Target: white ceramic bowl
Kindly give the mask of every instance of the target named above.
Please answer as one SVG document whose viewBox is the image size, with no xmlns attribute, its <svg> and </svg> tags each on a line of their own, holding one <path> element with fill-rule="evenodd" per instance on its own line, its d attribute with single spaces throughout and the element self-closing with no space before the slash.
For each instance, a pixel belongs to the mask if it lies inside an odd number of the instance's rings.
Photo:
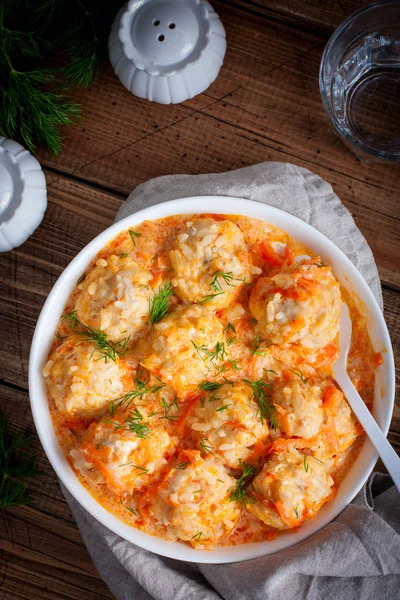
<svg viewBox="0 0 400 600">
<path fill-rule="evenodd" d="M 51 420 L 42 372 L 57 325 L 65 304 L 78 279 L 89 263 L 104 246 L 121 231 L 139 224 L 146 219 L 155 219 L 177 214 L 209 213 L 238 214 L 263 220 L 282 229 L 292 236 L 302 241 L 329 263 L 343 286 L 355 293 L 361 301 L 360 307 L 367 317 L 370 337 L 377 351 L 385 350 L 383 354 L 384 362 L 377 371 L 374 416 L 383 431 L 387 434 L 394 404 L 394 369 L 393 354 L 387 329 L 380 309 L 367 284 L 349 259 L 327 238 L 308 224 L 283 211 L 257 202 L 235 198 L 219 197 L 196 197 L 176 200 L 153 206 L 136 213 L 115 224 L 99 235 L 82 250 L 64 271 L 49 294 L 38 320 L 31 347 L 29 377 L 30 400 L 36 427 L 43 447 L 58 476 L 78 502 L 94 517 L 111 530 L 136 545 L 162 555 L 186 561 L 204 563 L 225 563 L 246 560 L 270 554 L 294 545 L 316 532 L 337 516 L 350 502 L 365 482 L 377 459 L 377 455 L 371 443 L 366 441 L 357 459 L 342 483 L 334 500 L 326 504 L 313 520 L 306 522 L 297 532 L 283 534 L 275 540 L 230 547 L 219 548 L 211 552 L 197 550 L 178 542 L 168 542 L 146 534 L 125 524 L 100 505 L 81 484 L 70 467 L 61 450 Z"/>
</svg>

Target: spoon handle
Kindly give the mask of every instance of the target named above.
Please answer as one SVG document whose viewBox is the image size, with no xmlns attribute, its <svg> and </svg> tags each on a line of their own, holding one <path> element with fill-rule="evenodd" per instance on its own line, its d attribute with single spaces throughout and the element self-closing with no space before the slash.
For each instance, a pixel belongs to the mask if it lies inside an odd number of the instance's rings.
<svg viewBox="0 0 400 600">
<path fill-rule="evenodd" d="M 364 429 L 366 433 L 378 452 L 390 475 L 397 489 L 400 493 L 400 459 L 374 419 L 369 410 L 355 388 L 347 373 L 340 369 L 340 373 L 336 372 L 336 379 L 352 409 Z"/>
</svg>

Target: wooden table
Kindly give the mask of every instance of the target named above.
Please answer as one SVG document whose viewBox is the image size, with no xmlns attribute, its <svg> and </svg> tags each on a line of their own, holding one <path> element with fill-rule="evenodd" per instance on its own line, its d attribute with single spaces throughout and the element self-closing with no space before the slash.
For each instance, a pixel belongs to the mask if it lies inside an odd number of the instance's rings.
<svg viewBox="0 0 400 600">
<path fill-rule="evenodd" d="M 380 274 L 385 304 L 385 315 L 397 358 L 400 354 L 400 330 L 398 317 L 400 312 L 400 173 L 392 167 L 360 162 L 335 136 L 322 107 L 318 87 L 318 68 L 324 46 L 330 34 L 343 18 L 365 3 L 358 0 L 236 0 L 229 2 L 215 0 L 213 4 L 226 28 L 228 47 L 225 63 L 215 83 L 205 93 L 179 106 L 161 106 L 136 99 L 123 88 L 107 63 L 98 81 L 86 90 L 75 90 L 74 97 L 82 104 L 84 117 L 80 123 L 66 132 L 67 138 L 63 152 L 56 158 L 42 148 L 37 155 L 46 172 L 49 205 L 43 222 L 33 236 L 21 247 L 0 257 L 1 299 L 0 339 L 1 389 L 0 410 L 5 413 L 14 429 L 35 434 L 28 399 L 28 355 L 34 327 L 45 298 L 58 277 L 78 251 L 112 222 L 117 210 L 133 187 L 153 177 L 174 173 L 194 174 L 225 171 L 264 161 L 287 161 L 311 169 L 329 182 L 351 212 L 373 250 Z M 54 475 L 36 436 L 30 452 L 44 475 L 30 484 L 36 505 L 0 512 L 0 595 L 3 600 L 29 599 L 34 600 L 78 599 L 93 600 L 113 597 L 95 570 Z M 389 436 L 392 443 L 400 450 L 400 410 L 397 404 Z"/>
</svg>

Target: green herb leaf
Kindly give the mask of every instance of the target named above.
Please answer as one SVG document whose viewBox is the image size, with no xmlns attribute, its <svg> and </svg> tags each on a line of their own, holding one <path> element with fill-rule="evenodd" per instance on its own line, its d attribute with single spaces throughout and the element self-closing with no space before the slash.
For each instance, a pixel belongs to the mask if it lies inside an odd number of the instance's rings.
<svg viewBox="0 0 400 600">
<path fill-rule="evenodd" d="M 274 414 L 276 410 L 271 402 L 271 385 L 267 380 L 260 378 L 259 380 L 251 381 L 246 379 L 242 380 L 252 388 L 253 393 L 252 397 L 258 405 L 258 413 L 261 423 L 268 422 L 271 428 L 276 429 L 276 423 Z"/>
<path fill-rule="evenodd" d="M 297 376 L 301 379 L 303 383 L 308 383 L 306 382 L 310 379 L 309 378 L 305 378 L 302 373 L 301 369 L 299 369 L 299 372 L 297 372 L 291 369 L 288 370 Z"/>
<path fill-rule="evenodd" d="M 131 229 L 128 231 L 132 242 L 135 247 L 136 247 L 136 239 L 137 237 L 141 237 L 142 234 Z"/>
<path fill-rule="evenodd" d="M 230 491 L 230 496 L 229 500 L 232 502 L 234 501 L 240 503 L 244 506 L 249 503 L 254 503 L 254 498 L 250 495 L 249 495 L 246 489 L 249 481 L 249 478 L 253 476 L 255 472 L 255 467 L 247 463 L 240 460 L 240 465 L 242 469 L 242 473 L 235 485 Z"/>
<path fill-rule="evenodd" d="M 152 326 L 161 320 L 168 313 L 170 306 L 170 299 L 174 292 L 171 282 L 167 281 L 159 290 L 150 301 L 150 312 L 149 321 Z"/>
<path fill-rule="evenodd" d="M 186 468 L 190 463 L 188 460 L 187 462 L 183 462 L 179 464 L 178 464 L 176 468 L 180 470 L 182 470 L 186 469 Z"/>
<path fill-rule="evenodd" d="M 83 273 L 79 278 L 77 281 L 77 285 L 78 285 L 85 281 L 86 277 L 87 277 L 86 273 Z"/>
<path fill-rule="evenodd" d="M 212 447 L 210 444 L 208 439 L 206 438 L 201 438 L 200 441 L 200 447 L 203 453 L 205 454 L 209 453 L 213 455 L 215 454 L 212 451 Z"/>
<path fill-rule="evenodd" d="M 27 457 L 22 449 L 31 441 L 32 437 L 24 437 L 20 434 L 11 434 L 4 416 L 0 414 L 0 508 L 5 508 L 11 506 L 15 506 L 32 503 L 32 499 L 27 489 L 27 484 L 23 481 L 24 479 L 37 476 L 40 472 L 35 468 L 32 460 Z"/>
</svg>

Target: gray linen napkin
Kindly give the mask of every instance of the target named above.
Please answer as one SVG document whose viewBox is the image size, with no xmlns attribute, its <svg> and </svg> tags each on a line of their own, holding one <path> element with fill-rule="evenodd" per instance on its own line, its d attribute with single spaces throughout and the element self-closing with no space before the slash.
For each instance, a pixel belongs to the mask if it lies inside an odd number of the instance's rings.
<svg viewBox="0 0 400 600">
<path fill-rule="evenodd" d="M 63 487 L 64 492 L 92 558 L 101 575 L 118 600 L 276 600 L 362 600 L 366 599 L 393 600 L 400 597 L 400 521 L 399 498 L 389 476 L 375 473 L 349 506 L 328 526 L 296 546 L 267 557 L 244 562 L 223 565 L 191 564 L 158 556 L 126 541 L 110 531 L 90 516 Z M 180 175 L 159 177 L 137 187 L 118 211 L 117 220 L 150 205 L 177 198 L 205 195 L 235 196 L 267 203 L 291 213 L 313 225 L 338 245 L 360 270 L 382 308 L 382 297 L 377 270 L 371 251 L 348 211 L 341 203 L 329 184 L 308 170 L 287 163 L 264 163 L 228 173 L 196 176 Z"/>
</svg>

